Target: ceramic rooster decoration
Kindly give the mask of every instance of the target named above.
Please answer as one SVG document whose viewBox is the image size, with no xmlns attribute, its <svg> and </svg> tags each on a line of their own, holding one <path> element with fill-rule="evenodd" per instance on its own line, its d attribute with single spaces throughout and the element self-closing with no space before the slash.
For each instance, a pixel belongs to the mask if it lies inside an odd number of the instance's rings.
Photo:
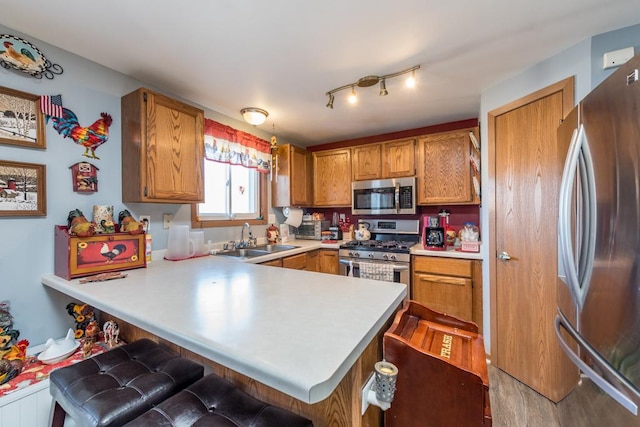
<svg viewBox="0 0 640 427">
<path fill-rule="evenodd" d="M 133 235 L 143 233 L 144 231 L 144 225 L 140 222 L 136 221 L 128 210 L 124 209 L 126 210 L 121 211 L 118 216 L 119 220 L 119 226 L 120 232 L 125 232 Z"/>
<path fill-rule="evenodd" d="M 83 156 L 95 159 L 99 159 L 95 153 L 96 149 L 107 141 L 109 128 L 112 122 L 112 117 L 106 113 L 101 113 L 101 117 L 88 127 L 81 127 L 75 113 L 66 108 L 63 108 L 61 117 L 48 116 L 53 123 L 54 128 L 61 136 L 71 138 L 76 144 L 81 145 L 86 148 Z"/>
</svg>

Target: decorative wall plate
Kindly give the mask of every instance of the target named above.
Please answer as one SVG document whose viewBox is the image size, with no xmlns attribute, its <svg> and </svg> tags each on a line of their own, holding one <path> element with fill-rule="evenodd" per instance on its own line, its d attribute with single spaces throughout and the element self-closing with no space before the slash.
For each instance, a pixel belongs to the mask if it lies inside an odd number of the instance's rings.
<svg viewBox="0 0 640 427">
<path fill-rule="evenodd" d="M 48 79 L 53 79 L 54 75 L 62 74 L 63 70 L 61 66 L 57 64 L 52 64 L 42 53 L 38 48 L 26 40 L 18 37 L 6 34 L 0 35 L 0 66 L 6 69 L 12 68 L 29 74 L 36 78 L 40 79 L 45 76 Z"/>
</svg>

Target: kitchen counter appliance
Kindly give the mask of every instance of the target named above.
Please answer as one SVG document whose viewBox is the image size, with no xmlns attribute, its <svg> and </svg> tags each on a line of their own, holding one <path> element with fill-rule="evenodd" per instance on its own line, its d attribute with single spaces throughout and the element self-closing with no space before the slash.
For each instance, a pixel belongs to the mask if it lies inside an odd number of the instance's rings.
<svg viewBox="0 0 640 427">
<path fill-rule="evenodd" d="M 295 234 L 297 239 L 318 240 L 322 240 L 322 232 L 329 231 L 331 221 L 327 220 L 317 220 L 311 219 L 307 220 L 303 219 L 301 225 L 297 229 Z"/>
<path fill-rule="evenodd" d="M 353 240 L 339 246 L 339 252 L 340 274 L 360 277 L 360 267 L 361 263 L 390 264 L 393 268 L 393 281 L 410 285 L 410 248 L 420 241 L 419 226 L 419 220 L 369 219 L 364 220 L 370 225 L 371 240 Z"/>
</svg>

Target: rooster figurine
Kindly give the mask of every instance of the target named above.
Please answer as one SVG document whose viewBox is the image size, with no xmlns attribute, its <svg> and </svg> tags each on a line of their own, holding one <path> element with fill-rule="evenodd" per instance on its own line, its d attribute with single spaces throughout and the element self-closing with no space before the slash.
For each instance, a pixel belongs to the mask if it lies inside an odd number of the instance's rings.
<svg viewBox="0 0 640 427">
<path fill-rule="evenodd" d="M 62 108 L 62 117 L 55 117 L 47 116 L 52 120 L 54 129 L 65 138 L 70 137 L 75 143 L 86 147 L 83 156 L 90 158 L 99 159 L 94 152 L 97 148 L 108 140 L 108 131 L 112 121 L 112 117 L 106 113 L 101 113 L 101 117 L 88 127 L 81 127 L 75 113 L 66 108 Z"/>
<path fill-rule="evenodd" d="M 95 226 L 91 221 L 90 223 L 79 209 L 76 209 L 69 212 L 68 219 L 67 217 L 68 230 L 70 234 L 75 235 L 79 237 L 89 237 L 95 234 Z"/>
<path fill-rule="evenodd" d="M 118 214 L 119 222 L 119 226 L 120 232 L 125 232 L 133 235 L 143 233 L 144 231 L 144 225 L 134 219 L 129 211 L 125 209 Z"/>
</svg>

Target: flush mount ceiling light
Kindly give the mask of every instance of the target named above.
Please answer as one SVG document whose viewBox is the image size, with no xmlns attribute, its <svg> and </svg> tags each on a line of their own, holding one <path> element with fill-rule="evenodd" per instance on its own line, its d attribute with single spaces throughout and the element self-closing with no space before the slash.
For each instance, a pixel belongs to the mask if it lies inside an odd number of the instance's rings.
<svg viewBox="0 0 640 427">
<path fill-rule="evenodd" d="M 326 93 L 329 98 L 329 100 L 325 107 L 333 109 L 334 101 L 334 94 L 339 91 L 346 89 L 351 89 L 351 92 L 349 96 L 349 102 L 354 103 L 357 101 L 355 89 L 356 86 L 361 88 L 373 86 L 380 83 L 380 87 L 379 96 L 385 96 L 389 94 L 386 88 L 386 81 L 387 79 L 411 73 L 407 81 L 407 87 L 415 87 L 415 71 L 419 69 L 421 65 L 418 65 L 402 71 L 381 76 L 370 75 L 360 78 L 357 82 L 348 84 L 334 89 Z"/>
<path fill-rule="evenodd" d="M 255 108 L 251 107 L 252 108 L 244 108 L 240 111 L 245 121 L 250 124 L 254 126 L 258 126 L 265 122 L 266 119 L 269 115 L 267 111 L 259 108 Z"/>
</svg>

